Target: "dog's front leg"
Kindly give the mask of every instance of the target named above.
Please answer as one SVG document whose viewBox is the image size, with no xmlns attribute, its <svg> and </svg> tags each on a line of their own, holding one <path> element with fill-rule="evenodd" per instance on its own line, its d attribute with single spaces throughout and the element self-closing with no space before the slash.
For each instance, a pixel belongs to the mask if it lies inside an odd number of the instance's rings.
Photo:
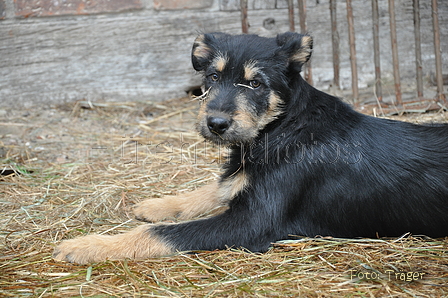
<svg viewBox="0 0 448 298">
<path fill-rule="evenodd" d="M 125 233 L 116 235 L 90 235 L 69 240 L 64 241 L 56 247 L 53 256 L 56 260 L 60 260 L 82 264 L 103 261 L 108 259 L 115 260 L 128 258 L 133 259 L 142 259 L 154 256 L 168 255 L 175 252 L 174 248 L 165 242 L 152 231 L 153 225 L 145 224 Z"/>
<path fill-rule="evenodd" d="M 219 215 L 209 218 L 175 224 L 143 225 L 129 232 L 112 236 L 104 235 L 91 235 L 64 241 L 56 248 L 53 256 L 57 260 L 62 260 L 82 264 L 107 260 L 114 260 L 127 258 L 134 259 L 141 259 L 172 254 L 177 251 L 208 250 L 224 249 L 228 247 L 243 247 L 252 251 L 263 251 L 267 249 L 271 242 L 287 237 L 287 232 L 281 227 L 276 215 L 267 216 L 267 210 L 260 210 L 259 206 L 250 206 L 244 203 L 243 206 L 236 206 Z"/>
<path fill-rule="evenodd" d="M 169 196 L 161 198 L 148 199 L 136 204 L 133 211 L 137 219 L 148 222 L 157 222 L 165 219 L 176 218 L 181 220 L 185 220 L 193 218 L 216 210 L 218 212 L 219 207 L 225 206 L 226 200 L 220 196 L 218 181 L 202 187 L 189 193 L 176 196 Z"/>
</svg>

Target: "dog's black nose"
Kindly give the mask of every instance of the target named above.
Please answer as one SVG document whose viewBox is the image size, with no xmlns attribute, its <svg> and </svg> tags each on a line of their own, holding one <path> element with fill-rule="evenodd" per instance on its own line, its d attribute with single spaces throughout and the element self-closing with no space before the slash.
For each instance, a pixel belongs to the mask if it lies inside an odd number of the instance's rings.
<svg viewBox="0 0 448 298">
<path fill-rule="evenodd" d="M 207 119 L 207 123 L 208 127 L 211 132 L 219 134 L 223 134 L 230 126 L 230 120 L 225 118 L 219 117 L 208 117 Z"/>
</svg>

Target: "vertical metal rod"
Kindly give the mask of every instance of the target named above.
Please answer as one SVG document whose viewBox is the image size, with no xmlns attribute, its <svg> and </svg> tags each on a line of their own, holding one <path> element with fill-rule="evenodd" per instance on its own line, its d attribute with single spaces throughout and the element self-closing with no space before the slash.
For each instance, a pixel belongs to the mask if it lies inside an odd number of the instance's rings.
<svg viewBox="0 0 448 298">
<path fill-rule="evenodd" d="M 433 21 L 434 43 L 435 58 L 436 66 L 436 71 L 437 93 L 437 97 L 440 102 L 445 102 L 446 98 L 443 92 L 443 87 L 442 66 L 441 55 L 440 36 L 440 32 L 438 18 L 438 9 L 437 0 L 432 0 L 432 17 Z"/>
<path fill-rule="evenodd" d="M 248 0 L 240 0 L 241 13 L 242 31 L 244 33 L 248 33 L 249 24 L 248 23 Z"/>
<path fill-rule="evenodd" d="M 298 0 L 299 19 L 300 23 L 301 33 L 306 33 L 307 31 L 306 18 L 306 0 Z M 313 84 L 311 61 L 310 60 L 306 63 L 306 67 L 304 69 L 304 73 L 305 79 L 310 85 L 314 85 Z"/>
<path fill-rule="evenodd" d="M 402 106 L 402 100 L 401 87 L 398 56 L 397 39 L 396 28 L 395 13 L 394 0 L 389 0 L 389 9 L 390 27 L 391 45 L 392 49 L 393 69 L 394 78 L 395 86 L 395 94 L 398 105 Z"/>
<path fill-rule="evenodd" d="M 298 0 L 298 4 L 299 18 L 301 33 L 306 33 L 307 29 L 306 22 L 306 7 L 305 1 L 307 0 Z"/>
<path fill-rule="evenodd" d="M 349 31 L 349 36 L 350 56 L 350 60 L 352 76 L 352 88 L 353 96 L 355 104 L 358 104 L 359 93 L 358 88 L 358 75 L 357 71 L 356 50 L 355 37 L 354 26 L 354 22 L 352 4 L 351 0 L 346 0 L 347 12 L 347 16 Z"/>
<path fill-rule="evenodd" d="M 380 54 L 379 31 L 379 21 L 378 4 L 378 0 L 372 0 L 372 11 L 373 35 L 374 55 L 375 77 L 375 90 L 378 101 L 382 102 L 382 90 L 381 77 Z"/>
<path fill-rule="evenodd" d="M 288 8 L 289 26 L 289 30 L 292 32 L 296 31 L 295 30 L 294 10 L 293 0 L 288 0 Z"/>
<path fill-rule="evenodd" d="M 416 69 L 417 91 L 417 95 L 419 99 L 423 99 L 423 74 L 422 69 L 421 46 L 420 23 L 420 17 L 419 0 L 413 0 L 414 25 L 415 47 L 415 57 Z"/>
<path fill-rule="evenodd" d="M 339 48 L 339 36 L 337 28 L 337 9 L 336 0 L 330 0 L 330 7 L 331 23 L 332 39 L 333 61 L 333 66 L 334 76 L 333 81 L 334 87 L 335 85 L 337 89 L 340 89 L 340 71 Z"/>
</svg>

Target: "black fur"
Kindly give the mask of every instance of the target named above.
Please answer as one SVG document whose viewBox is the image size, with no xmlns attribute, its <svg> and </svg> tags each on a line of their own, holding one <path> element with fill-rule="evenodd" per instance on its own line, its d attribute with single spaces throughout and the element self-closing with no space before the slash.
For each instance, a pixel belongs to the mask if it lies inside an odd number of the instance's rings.
<svg viewBox="0 0 448 298">
<path fill-rule="evenodd" d="M 448 124 L 421 125 L 375 118 L 358 113 L 345 103 L 308 85 L 299 74 L 302 64 L 309 58 L 305 52 L 311 50 L 311 43 L 304 49 L 303 35 L 290 33 L 273 38 L 265 38 L 252 35 L 233 36 L 221 33 L 204 35 L 193 47 L 193 66 L 204 73 L 204 86 L 210 92 L 204 100 L 204 118 L 212 114 L 228 118 L 230 125 L 227 131 L 217 134 L 199 122 L 198 129 L 208 139 L 231 147 L 229 163 L 225 165 L 221 181 L 225 181 L 237 173 L 245 172 L 250 184 L 231 200 L 227 211 L 214 217 L 172 225 L 155 225 L 151 230 L 179 250 L 210 250 L 231 247 L 243 247 L 253 251 L 265 251 L 272 242 L 287 238 L 291 235 L 349 237 L 394 237 L 409 232 L 414 234 L 440 237 L 448 235 Z M 241 133 L 233 118 L 237 112 L 236 98 L 242 98 L 251 119 L 261 119 L 273 106 L 267 101 L 271 93 L 282 99 L 276 108 L 282 111 L 253 133 Z M 255 78 L 262 86 L 248 89 L 250 82 L 244 79 L 242 67 L 247 61 L 256 61 L 259 72 Z M 223 71 L 218 73 L 211 63 L 218 55 L 225 55 L 227 62 Z"/>
</svg>

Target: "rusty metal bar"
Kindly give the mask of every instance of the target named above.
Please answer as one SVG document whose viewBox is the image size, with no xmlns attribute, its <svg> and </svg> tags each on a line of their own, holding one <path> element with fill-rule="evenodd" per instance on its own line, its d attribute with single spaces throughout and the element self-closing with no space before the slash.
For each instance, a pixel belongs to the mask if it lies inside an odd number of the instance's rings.
<svg viewBox="0 0 448 298">
<path fill-rule="evenodd" d="M 248 19 L 248 0 L 240 0 L 241 13 L 242 31 L 244 33 L 248 33 L 249 26 Z"/>
<path fill-rule="evenodd" d="M 306 16 L 306 0 L 298 0 L 299 19 L 300 23 L 301 33 L 307 33 Z M 304 72 L 305 80 L 311 85 L 313 85 L 312 72 L 311 61 L 309 60 L 306 64 L 304 68 Z"/>
<path fill-rule="evenodd" d="M 379 31 L 379 21 L 378 4 L 378 0 L 372 0 L 372 9 L 373 37 L 374 55 L 375 77 L 375 90 L 376 96 L 379 102 L 382 102 L 382 90 L 381 77 L 380 54 Z"/>
<path fill-rule="evenodd" d="M 351 0 L 346 0 L 347 14 L 347 18 L 349 30 L 349 36 L 350 56 L 350 60 L 352 76 L 352 88 L 353 96 L 355 104 L 358 104 L 359 95 L 358 86 L 358 75 L 357 71 L 356 50 L 355 37 L 354 26 L 354 22 L 352 4 Z"/>
<path fill-rule="evenodd" d="M 423 99 L 423 74 L 422 69 L 421 46 L 420 23 L 420 17 L 419 0 L 413 0 L 413 9 L 414 25 L 415 47 L 415 55 L 416 69 L 417 91 L 417 95 L 419 99 Z"/>
<path fill-rule="evenodd" d="M 331 22 L 332 42 L 333 64 L 333 68 L 334 76 L 333 81 L 334 87 L 335 85 L 337 89 L 340 89 L 340 71 L 339 48 L 339 36 L 337 28 L 337 9 L 336 0 L 330 0 L 330 8 Z"/>
<path fill-rule="evenodd" d="M 438 9 L 437 0 L 432 0 L 432 17 L 433 21 L 434 43 L 435 58 L 436 66 L 436 71 L 437 93 L 437 98 L 439 102 L 445 102 L 446 98 L 443 92 L 443 88 L 442 65 L 441 56 L 440 35 L 440 31 L 438 19 Z"/>
<path fill-rule="evenodd" d="M 296 31 L 295 30 L 294 10 L 293 0 L 288 0 L 288 8 L 289 26 L 289 30 L 292 32 Z"/>
<path fill-rule="evenodd" d="M 306 3 L 305 5 L 306 0 L 298 0 L 299 21 L 300 25 L 301 33 L 306 33 L 307 29 L 306 22 Z"/>
<path fill-rule="evenodd" d="M 389 0 L 389 7 L 390 29 L 391 43 L 392 51 L 393 67 L 393 71 L 395 86 L 395 93 L 397 104 L 401 106 L 402 104 L 401 84 L 400 80 L 399 63 L 398 58 L 397 37 L 396 30 L 395 11 L 394 0 Z"/>
</svg>

